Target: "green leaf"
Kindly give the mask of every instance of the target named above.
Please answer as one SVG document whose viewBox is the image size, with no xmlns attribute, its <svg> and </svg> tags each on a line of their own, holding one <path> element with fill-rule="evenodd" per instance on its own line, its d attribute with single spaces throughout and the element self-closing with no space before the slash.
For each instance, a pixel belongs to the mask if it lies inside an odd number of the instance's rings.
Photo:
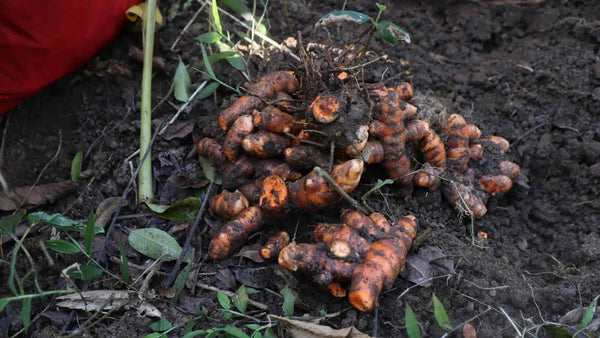
<svg viewBox="0 0 600 338">
<path fill-rule="evenodd" d="M 245 313 L 246 309 L 247 309 L 248 301 L 249 300 L 247 290 L 245 285 L 242 285 L 238 290 L 235 295 L 233 299 L 234 306 L 242 313 Z"/>
<path fill-rule="evenodd" d="M 235 56 L 237 54 L 236 53 L 232 51 L 230 52 L 219 52 L 208 56 L 208 62 L 212 64 L 213 63 L 217 61 L 224 60 L 231 57 Z M 203 58 L 200 62 L 204 65 L 205 60 Z"/>
<path fill-rule="evenodd" d="M 67 254 L 73 254 L 80 253 L 80 250 L 78 246 L 68 241 L 62 240 L 48 240 L 43 243 L 49 248 L 57 252 Z"/>
<path fill-rule="evenodd" d="M 131 281 L 127 255 L 126 256 L 125 250 L 124 243 L 122 239 L 120 239 L 120 253 L 121 259 L 120 268 L 121 276 L 124 281 L 129 284 Z"/>
<path fill-rule="evenodd" d="M 35 212 L 28 215 L 28 219 L 31 223 L 31 226 L 34 226 L 40 223 L 45 223 L 56 228 L 61 230 L 72 231 L 81 231 L 85 233 L 86 225 L 72 220 L 65 217 L 60 214 L 56 214 L 50 215 L 44 212 Z M 94 234 L 104 233 L 104 228 L 94 225 Z"/>
<path fill-rule="evenodd" d="M 277 338 L 277 336 L 273 331 L 271 327 L 268 327 L 264 332 L 264 338 Z"/>
<path fill-rule="evenodd" d="M 222 34 L 222 27 L 218 10 L 217 2 L 216 0 L 212 0 L 212 2 L 211 11 L 214 25 L 218 32 Z"/>
<path fill-rule="evenodd" d="M 88 280 L 100 278 L 103 274 L 103 270 L 95 266 L 87 265 L 81 265 L 74 267 L 67 271 L 67 275 L 71 277 L 83 280 Z"/>
<path fill-rule="evenodd" d="M 245 71 L 247 69 L 246 64 L 243 59 L 240 55 L 236 53 L 235 56 L 226 59 L 231 66 L 241 71 Z M 222 42 L 216 42 L 216 44 L 221 52 L 231 52 L 233 51 L 230 46 Z"/>
<path fill-rule="evenodd" d="M 93 211 L 91 211 L 86 224 L 85 235 L 85 240 L 84 242 L 86 251 L 90 257 L 92 254 L 92 248 L 94 236 L 95 216 Z"/>
<path fill-rule="evenodd" d="M 208 73 L 211 77 L 211 78 L 215 79 L 216 77 L 209 61 L 204 44 L 200 43 L 202 54 L 204 66 L 205 66 Z"/>
<path fill-rule="evenodd" d="M 25 330 L 26 332 L 31 322 L 31 304 L 32 298 L 28 298 L 23 300 L 21 311 L 21 316 L 22 322 Z"/>
<path fill-rule="evenodd" d="M 208 180 L 213 181 L 217 184 L 221 184 L 223 182 L 222 181 L 221 177 L 216 177 L 216 171 L 215 169 L 206 158 L 200 155 L 199 156 L 199 161 L 202 168 L 205 176 Z"/>
<path fill-rule="evenodd" d="M 235 327 L 228 325 L 220 329 L 223 331 L 234 337 L 241 338 L 250 338 L 250 336 L 249 336 L 241 330 Z"/>
<path fill-rule="evenodd" d="M 179 273 L 173 285 L 176 291 L 173 300 L 173 301 L 175 305 L 180 294 L 184 287 L 190 273 L 192 264 L 187 264 L 185 268 Z"/>
<path fill-rule="evenodd" d="M 363 24 L 371 19 L 369 16 L 363 13 L 354 11 L 334 11 L 325 15 L 319 19 L 315 26 L 328 25 L 328 24 L 344 22 L 350 22 L 359 24 Z"/>
<path fill-rule="evenodd" d="M 189 74 L 185 65 L 180 58 L 175 73 L 173 80 L 174 82 L 174 95 L 177 100 L 181 102 L 185 102 L 189 101 L 191 80 Z"/>
<path fill-rule="evenodd" d="M 71 165 L 71 178 L 73 182 L 77 182 L 78 179 L 81 171 L 83 156 L 84 153 L 82 149 L 76 153 L 76 154 L 73 159 Z"/>
<path fill-rule="evenodd" d="M 443 305 L 440 301 L 435 294 L 433 294 L 434 316 L 438 324 L 443 330 L 447 331 L 453 328 L 452 327 L 452 326 L 448 315 Z"/>
<path fill-rule="evenodd" d="M 402 42 L 411 43 L 410 35 L 405 31 L 401 28 L 395 24 L 389 21 L 380 21 L 376 26 L 376 28 L 382 38 L 387 41 L 395 45 L 401 44 Z"/>
<path fill-rule="evenodd" d="M 597 305 L 598 297 L 596 297 L 590 304 L 587 308 L 587 309 L 583 317 L 581 322 L 577 327 L 578 329 L 582 329 L 586 327 L 592 320 L 594 316 L 596 305 Z"/>
<path fill-rule="evenodd" d="M 164 219 L 186 221 L 194 219 L 196 215 L 200 209 L 202 205 L 202 201 L 195 197 L 189 197 L 181 201 L 176 202 L 171 205 L 160 205 L 151 203 L 147 203 L 148 206 L 153 213 L 157 216 Z"/>
<path fill-rule="evenodd" d="M 209 84 L 197 94 L 195 99 L 204 99 L 208 97 L 214 93 L 218 88 L 220 86 L 219 83 L 215 82 L 212 82 Z"/>
<path fill-rule="evenodd" d="M 418 322 L 414 313 L 412 309 L 409 305 L 410 304 L 406 303 L 405 316 L 405 322 L 407 333 L 410 338 L 420 338 L 421 336 L 420 328 L 418 324 Z"/>
<path fill-rule="evenodd" d="M 137 251 L 145 255 L 154 259 L 159 259 L 162 255 L 165 261 L 177 260 L 182 251 L 182 249 L 178 242 L 170 235 L 164 231 L 156 228 L 146 228 L 142 229 L 136 229 L 130 233 L 128 239 L 131 246 Z M 192 257 L 186 257 L 186 262 L 190 262 Z"/>
<path fill-rule="evenodd" d="M 20 210 L 19 212 L 13 215 L 7 216 L 0 218 L 0 235 L 6 235 L 15 234 L 18 225 L 25 214 L 26 213 L 24 210 Z"/>
<path fill-rule="evenodd" d="M 196 324 L 196 320 L 194 319 L 190 319 L 186 324 L 184 328 L 184 330 L 186 333 L 187 334 L 191 333 Z"/>
<path fill-rule="evenodd" d="M 284 316 L 289 317 L 293 316 L 294 312 L 294 307 L 297 296 L 296 292 L 293 290 L 286 284 L 284 288 L 280 291 L 284 299 L 282 307 L 284 314 Z"/>
<path fill-rule="evenodd" d="M 253 323 L 251 324 L 246 324 L 246 327 L 252 330 L 257 330 L 261 328 L 262 327 L 258 324 Z"/>
<path fill-rule="evenodd" d="M 222 39 L 222 35 L 216 32 L 208 32 L 202 34 L 195 38 L 197 40 L 204 43 L 214 43 Z"/>
<path fill-rule="evenodd" d="M 206 335 L 207 333 L 207 331 L 205 330 L 197 330 L 188 333 L 181 337 L 184 338 L 193 338 L 202 335 Z"/>
<path fill-rule="evenodd" d="M 223 309 L 229 310 L 231 307 L 230 300 L 228 296 L 220 290 L 217 290 L 217 296 L 219 303 Z"/>
<path fill-rule="evenodd" d="M 378 3 L 376 3 L 377 8 L 378 6 L 379 11 L 384 11 L 388 8 L 386 6 Z"/>
<path fill-rule="evenodd" d="M 171 329 L 173 327 L 171 323 L 168 321 L 164 319 L 162 319 L 158 321 L 153 323 L 150 325 L 150 329 L 154 331 L 161 332 Z"/>
<path fill-rule="evenodd" d="M 153 333 L 146 335 L 142 338 L 166 338 L 166 335 L 163 334 L 158 332 L 153 332 Z"/>
</svg>

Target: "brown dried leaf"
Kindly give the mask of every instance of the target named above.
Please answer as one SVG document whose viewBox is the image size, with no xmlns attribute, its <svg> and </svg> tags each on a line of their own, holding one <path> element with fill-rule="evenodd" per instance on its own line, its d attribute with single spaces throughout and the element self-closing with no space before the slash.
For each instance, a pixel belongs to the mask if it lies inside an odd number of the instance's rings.
<svg viewBox="0 0 600 338">
<path fill-rule="evenodd" d="M 176 122 L 168 126 L 165 133 L 162 137 L 166 140 L 170 140 L 176 138 L 183 138 L 187 136 L 192 133 L 195 124 L 195 120 L 188 120 Z"/>
<path fill-rule="evenodd" d="M 95 217 L 95 224 L 100 227 L 104 228 L 108 224 L 117 208 L 119 203 L 120 197 L 109 197 L 101 202 L 98 206 L 96 210 Z M 127 201 L 124 201 L 124 206 L 127 205 Z"/>
<path fill-rule="evenodd" d="M 218 271 L 215 275 L 215 276 L 217 280 L 217 287 L 221 290 L 235 290 L 237 285 L 236 280 L 234 275 L 230 269 L 225 268 Z"/>
<path fill-rule="evenodd" d="M 27 199 L 23 206 L 29 208 L 53 203 L 62 197 L 76 189 L 78 185 L 70 180 L 66 181 L 44 184 L 35 186 L 27 197 Z M 5 211 L 10 211 L 15 210 L 27 194 L 31 186 L 13 188 L 12 192 L 12 196 L 9 197 L 6 193 L 0 191 L 0 210 Z"/>
<path fill-rule="evenodd" d="M 429 262 L 416 255 L 409 255 L 406 260 L 406 269 L 401 274 L 402 277 L 407 280 L 424 287 L 432 286 L 431 276 L 432 278 L 432 273 L 431 266 Z"/>
<path fill-rule="evenodd" d="M 312 323 L 304 321 L 294 320 L 273 315 L 268 315 L 268 319 L 273 319 L 278 321 L 284 325 L 292 337 L 297 338 L 369 338 L 370 336 L 361 332 L 353 326 L 352 327 L 335 330 L 327 326 Z"/>
<path fill-rule="evenodd" d="M 252 245 L 242 247 L 237 255 L 238 256 L 244 257 L 249 259 L 257 263 L 262 263 L 266 261 L 260 256 L 259 250 L 260 251 L 262 247 L 261 243 L 257 243 Z"/>
</svg>

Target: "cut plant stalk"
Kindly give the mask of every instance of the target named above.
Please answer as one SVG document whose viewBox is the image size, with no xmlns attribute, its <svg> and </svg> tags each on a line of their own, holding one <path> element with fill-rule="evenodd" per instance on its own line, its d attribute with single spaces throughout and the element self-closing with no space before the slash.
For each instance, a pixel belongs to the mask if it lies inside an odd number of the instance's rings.
<svg viewBox="0 0 600 338">
<path fill-rule="evenodd" d="M 146 161 L 142 163 L 138 178 L 139 204 L 152 202 L 154 197 L 153 190 L 153 184 L 150 143 L 152 135 L 151 97 L 152 67 L 153 51 L 155 27 L 155 17 L 157 0 L 150 0 L 147 2 L 146 13 L 144 23 L 143 37 L 144 43 L 144 57 L 142 79 L 141 108 L 140 148 L 140 161 L 143 161 L 143 156 L 148 150 L 148 156 L 146 156 Z"/>
</svg>

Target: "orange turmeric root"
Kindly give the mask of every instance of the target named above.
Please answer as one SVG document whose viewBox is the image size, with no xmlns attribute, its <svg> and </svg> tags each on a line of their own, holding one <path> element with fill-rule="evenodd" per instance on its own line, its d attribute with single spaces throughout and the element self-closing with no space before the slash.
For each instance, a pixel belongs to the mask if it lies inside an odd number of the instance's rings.
<svg viewBox="0 0 600 338">
<path fill-rule="evenodd" d="M 327 224 L 323 223 L 316 226 L 314 233 L 315 242 L 328 244 L 336 240 L 341 240 L 347 243 L 357 252 L 359 257 L 363 257 L 369 247 L 369 244 L 366 239 L 359 235 L 359 233 L 349 226 L 342 224 Z"/>
<path fill-rule="evenodd" d="M 255 83 L 248 85 L 248 92 L 252 95 L 262 98 L 273 99 L 277 93 L 282 92 L 289 94 L 296 92 L 299 88 L 299 83 L 292 71 L 277 71 L 266 74 Z"/>
<path fill-rule="evenodd" d="M 326 124 L 334 121 L 338 118 L 339 114 L 340 104 L 338 100 L 334 96 L 326 95 L 323 96 L 319 95 L 313 101 L 310 106 L 313 115 L 316 121 Z"/>
<path fill-rule="evenodd" d="M 226 168 L 223 174 L 223 187 L 226 189 L 233 189 L 247 182 L 247 180 L 251 178 L 254 173 L 254 169 L 252 164 L 247 157 L 242 155 L 241 157 L 237 159 L 235 163 L 230 163 Z"/>
<path fill-rule="evenodd" d="M 290 240 L 288 233 L 283 231 L 277 233 L 267 240 L 267 241 L 263 247 L 259 252 L 261 257 L 266 260 L 270 260 L 278 257 L 282 249 L 289 244 Z"/>
<path fill-rule="evenodd" d="M 449 136 L 446 142 L 447 156 L 448 163 L 456 172 L 463 173 L 467 168 L 469 163 L 470 153 L 470 141 L 479 139 L 481 132 L 475 125 L 468 125 L 463 117 L 457 114 L 454 114 L 449 117 L 447 124 L 445 133 Z"/>
<path fill-rule="evenodd" d="M 242 141 L 242 146 L 245 152 L 259 158 L 268 158 L 277 156 L 283 153 L 290 145 L 289 139 L 285 136 L 261 130 L 256 133 L 251 134 L 245 137 Z"/>
<path fill-rule="evenodd" d="M 329 185 L 325 178 L 321 177 L 313 171 L 298 180 L 289 184 L 288 189 L 290 196 L 290 200 L 295 207 L 304 210 L 315 210 L 332 204 L 339 201 L 341 197 L 333 187 Z M 330 174 L 333 180 L 348 194 L 355 189 L 359 182 L 364 168 L 364 164 L 362 160 L 354 159 L 335 166 Z"/>
<path fill-rule="evenodd" d="M 395 235 L 390 238 L 385 238 L 377 241 L 372 244 L 366 254 L 364 262 L 357 266 L 352 275 L 350 290 L 348 296 L 350 303 L 356 308 L 364 312 L 370 312 L 377 303 L 377 299 L 382 290 L 391 288 L 398 275 L 404 268 L 404 264 L 406 257 L 416 233 L 417 223 L 415 216 L 405 216 L 393 225 L 391 233 Z"/>
<path fill-rule="evenodd" d="M 276 108 L 268 107 L 260 111 L 257 110 L 252 113 L 253 121 L 254 125 L 259 129 L 266 130 L 275 133 L 283 134 L 288 133 L 294 133 L 298 132 L 300 127 L 296 122 L 293 116 L 283 112 Z"/>
<path fill-rule="evenodd" d="M 264 102 L 258 97 L 249 95 L 246 95 L 241 97 L 234 101 L 232 105 L 226 109 L 220 112 L 218 119 L 220 126 L 226 132 L 237 119 L 241 115 L 251 114 L 255 109 L 260 109 L 264 106 Z"/>
<path fill-rule="evenodd" d="M 250 233 L 257 231 L 262 226 L 263 220 L 263 213 L 259 207 L 253 206 L 244 210 L 235 218 L 224 225 L 220 231 L 212 240 L 209 246 L 209 256 L 213 259 L 221 259 L 230 255 L 239 249 L 246 241 Z"/>
<path fill-rule="evenodd" d="M 258 179 L 248 183 L 247 183 L 243 185 L 239 188 L 239 190 L 248 200 L 251 204 L 255 204 L 259 203 L 260 198 L 262 191 L 262 179 Z"/>
<path fill-rule="evenodd" d="M 194 141 L 194 151 L 209 160 L 213 166 L 218 167 L 223 167 L 227 163 L 227 159 L 220 144 L 216 141 L 210 138 L 202 138 Z"/>
<path fill-rule="evenodd" d="M 254 162 L 254 168 L 256 176 L 260 177 L 264 177 L 272 175 L 277 175 L 286 180 L 294 181 L 302 177 L 301 173 L 291 168 L 289 164 L 278 159 L 265 159 Z"/>
<path fill-rule="evenodd" d="M 354 263 L 332 258 L 328 256 L 328 248 L 324 245 L 302 244 L 292 243 L 281 250 L 278 258 L 278 262 L 280 266 L 290 271 L 297 271 L 311 277 L 316 284 L 326 287 L 336 281 L 346 281 L 350 279 L 357 265 Z"/>
<path fill-rule="evenodd" d="M 238 215 L 242 211 L 249 207 L 249 203 L 248 199 L 239 191 L 236 191 L 232 193 L 224 189 L 219 195 L 217 195 L 210 199 L 209 204 L 210 210 L 217 216 L 223 219 L 227 220 L 232 218 Z"/>
<path fill-rule="evenodd" d="M 244 138 L 252 133 L 254 127 L 251 115 L 242 115 L 237 119 L 227 133 L 223 145 L 223 151 L 230 161 L 234 161 L 238 158 L 241 152 L 242 148 L 241 143 Z"/>
<path fill-rule="evenodd" d="M 275 174 L 267 177 L 263 180 L 260 200 L 259 204 L 262 210 L 269 214 L 277 217 L 281 217 L 285 216 L 284 207 L 289 203 L 288 190 L 286 185 L 283 179 Z"/>
</svg>

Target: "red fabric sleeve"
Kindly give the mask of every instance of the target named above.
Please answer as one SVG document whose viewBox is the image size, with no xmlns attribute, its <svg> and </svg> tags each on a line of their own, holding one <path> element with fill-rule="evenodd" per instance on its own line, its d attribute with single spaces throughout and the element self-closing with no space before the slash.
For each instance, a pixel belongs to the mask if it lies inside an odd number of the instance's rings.
<svg viewBox="0 0 600 338">
<path fill-rule="evenodd" d="M 25 100 L 47 85 L 68 73 L 83 66 L 93 55 L 116 36 L 124 23 L 126 9 L 140 1 L 138 0 L 80 0 L 76 1 L 54 0 L 0 0 L 0 114 L 7 111 Z"/>
</svg>

